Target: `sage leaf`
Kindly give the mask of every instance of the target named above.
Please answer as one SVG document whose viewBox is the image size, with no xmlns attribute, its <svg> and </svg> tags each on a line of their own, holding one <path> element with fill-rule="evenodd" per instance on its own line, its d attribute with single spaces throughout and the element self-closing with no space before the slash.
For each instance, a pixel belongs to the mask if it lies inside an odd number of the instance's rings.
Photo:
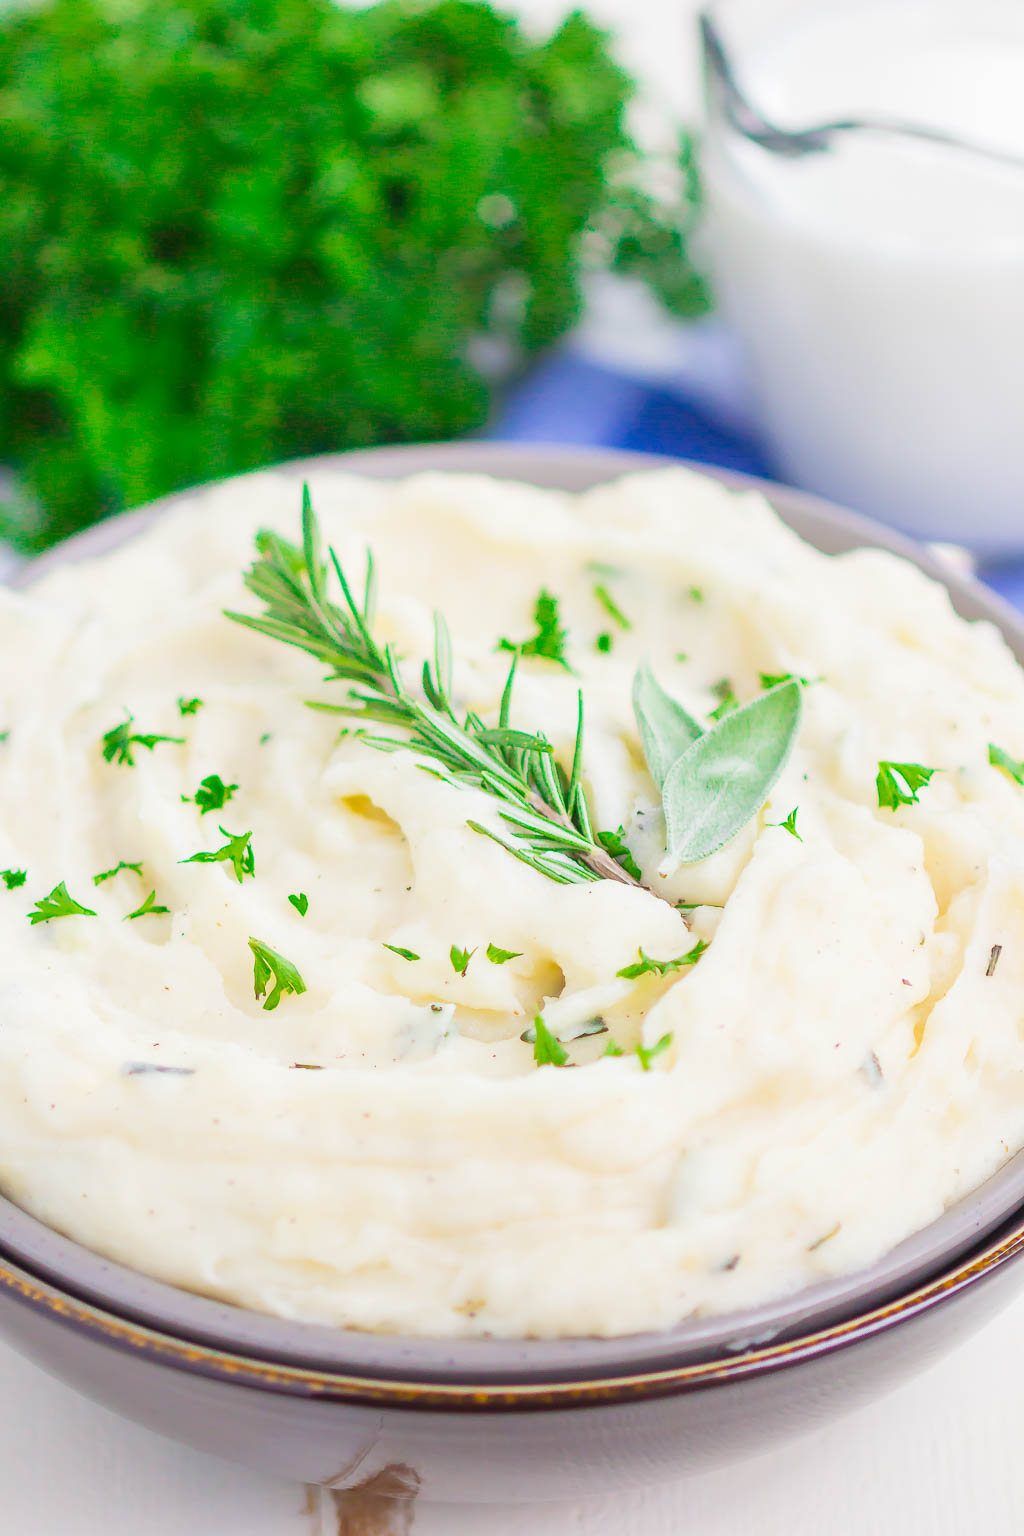
<svg viewBox="0 0 1024 1536">
<path fill-rule="evenodd" d="M 751 703 L 729 712 L 695 741 L 674 761 L 664 780 L 662 791 L 666 825 L 667 856 L 661 871 L 668 874 L 680 864 L 703 860 L 727 843 L 763 805 L 789 757 L 799 729 L 802 705 L 800 684 L 792 679 L 766 692 Z"/>
<path fill-rule="evenodd" d="M 652 777 L 661 790 L 672 764 L 702 735 L 702 727 L 684 708 L 661 687 L 646 660 L 635 673 L 632 696 L 633 707 L 644 755 Z"/>
</svg>

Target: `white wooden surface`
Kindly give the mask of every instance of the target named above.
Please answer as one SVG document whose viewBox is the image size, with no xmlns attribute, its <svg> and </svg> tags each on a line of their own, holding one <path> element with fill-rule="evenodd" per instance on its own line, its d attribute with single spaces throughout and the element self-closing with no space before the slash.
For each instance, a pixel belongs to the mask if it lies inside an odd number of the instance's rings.
<svg viewBox="0 0 1024 1536">
<path fill-rule="evenodd" d="M 404 1521 L 380 1524 L 384 1536 L 554 1536 L 929 1536 L 1020 1536 L 1024 1531 L 1024 1296 L 1020 1303 L 946 1361 L 876 1405 L 765 1458 L 673 1485 L 584 1505 L 501 1508 L 416 1506 Z M 85 1402 L 0 1345 L 0 1531 L 15 1536 L 340 1536 L 377 1536 L 368 1523 L 344 1520 L 331 1497 L 231 1467 L 162 1440 Z M 589 9 L 600 21 L 623 26 L 622 57 L 648 83 L 649 103 L 679 112 L 693 109 L 696 73 L 689 21 L 695 0 L 591 0 Z M 565 0 L 519 0 L 518 8 L 532 25 L 547 27 L 569 8 Z"/>
</svg>

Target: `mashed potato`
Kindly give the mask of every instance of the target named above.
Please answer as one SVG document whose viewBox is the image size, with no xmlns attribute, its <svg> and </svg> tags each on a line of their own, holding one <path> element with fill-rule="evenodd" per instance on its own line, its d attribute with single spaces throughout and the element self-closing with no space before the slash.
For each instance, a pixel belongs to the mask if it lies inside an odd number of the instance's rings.
<svg viewBox="0 0 1024 1536">
<path fill-rule="evenodd" d="M 494 720 L 509 660 L 496 643 L 529 636 L 539 587 L 558 597 L 573 672 L 537 656 L 521 660 L 512 721 L 571 753 L 578 685 L 586 696 L 585 777 L 599 827 L 621 828 L 651 890 L 609 881 L 558 886 L 469 828 L 469 818 L 497 827 L 492 799 L 426 775 L 409 752 L 379 753 L 304 702 L 344 696 L 313 658 L 228 621 L 224 608 L 257 609 L 241 585 L 258 526 L 296 536 L 296 482 L 271 473 L 208 489 L 108 558 L 55 573 L 25 593 L 0 592 L 0 825 L 0 943 L 0 1188 L 43 1221 L 104 1254 L 176 1284 L 284 1316 L 421 1335 L 613 1335 L 754 1304 L 869 1263 L 984 1179 L 1024 1140 L 1024 789 L 989 762 L 989 743 L 1024 757 L 1024 677 L 993 628 L 957 619 L 944 592 L 907 564 L 873 550 L 827 559 L 794 537 L 760 499 L 669 469 L 572 497 L 477 477 L 429 475 L 391 486 L 324 471 L 310 485 L 324 531 L 353 570 L 371 543 L 379 571 L 378 632 L 402 654 L 410 682 L 431 649 L 435 606 L 452 630 L 457 703 Z M 663 876 L 664 822 L 631 715 L 631 680 L 644 656 L 672 695 L 705 720 L 728 686 L 742 702 L 758 696 L 761 672 L 808 678 L 800 739 L 765 808 L 713 857 Z M 269 1012 L 254 995 L 252 937 L 286 957 L 306 984 Z M 936 768 L 916 804 L 880 809 L 875 779 L 881 759 Z M 569 1054 L 567 1067 L 538 1066 L 524 1033 L 539 1012 Z M 661 976 L 619 977 L 639 953 L 674 958 L 706 940 L 700 962 Z M 186 860 L 249 831 L 254 871 Z M 184 739 L 133 744 L 133 764 L 103 757 L 103 737 L 131 714 L 131 733 Z M 28 921 L 59 882 L 89 914 Z M 215 774 L 231 795 L 209 811 L 196 789 Z"/>
</svg>

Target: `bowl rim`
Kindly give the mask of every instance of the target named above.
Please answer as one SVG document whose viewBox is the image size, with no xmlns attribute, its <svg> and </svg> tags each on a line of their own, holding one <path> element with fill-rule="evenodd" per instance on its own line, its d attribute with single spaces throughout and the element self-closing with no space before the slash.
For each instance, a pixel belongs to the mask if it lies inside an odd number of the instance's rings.
<svg viewBox="0 0 1024 1536">
<path fill-rule="evenodd" d="M 446 1412 L 544 1411 L 600 1407 L 723 1387 L 776 1371 L 797 1368 L 919 1320 L 1024 1257 L 1024 1221 L 1017 1220 L 979 1252 L 920 1287 L 862 1315 L 797 1338 L 749 1350 L 733 1357 L 581 1379 L 528 1382 L 481 1382 L 393 1379 L 338 1370 L 315 1369 L 218 1349 L 148 1327 L 84 1301 L 0 1258 L 0 1297 L 44 1315 L 46 1320 L 104 1347 L 169 1368 L 242 1388 L 321 1402 Z"/>
<path fill-rule="evenodd" d="M 762 1346 L 807 1338 L 893 1302 L 965 1255 L 1024 1203 L 1024 1150 L 1007 1161 L 992 1177 L 873 1265 L 853 1275 L 822 1281 L 754 1308 L 681 1323 L 669 1330 L 608 1338 L 519 1339 L 433 1338 L 380 1334 L 281 1319 L 182 1289 L 109 1260 L 47 1226 L 0 1195 L 0 1257 L 78 1299 L 155 1333 L 187 1337 L 200 1347 L 303 1369 L 364 1373 L 376 1380 L 524 1384 L 609 1376 L 625 1380 L 638 1370 L 675 1371 L 695 1364 L 756 1356 Z M 718 479 L 729 487 L 763 493 L 798 533 L 810 527 L 846 548 L 873 545 L 901 555 L 944 586 L 963 617 L 994 621 L 1024 662 L 1024 622 L 1016 611 L 937 555 L 889 529 L 802 492 L 742 474 L 664 456 L 586 447 L 476 441 L 366 450 L 301 459 L 269 468 L 298 483 L 307 473 L 352 472 L 390 479 L 426 470 L 491 474 L 538 484 L 596 484 L 636 470 L 681 466 Z M 57 567 L 91 558 L 134 537 L 163 513 L 193 498 L 205 486 L 187 490 L 100 523 L 63 542 L 16 574 L 15 586 L 27 587 Z M 242 484 L 266 470 L 223 479 Z"/>
</svg>

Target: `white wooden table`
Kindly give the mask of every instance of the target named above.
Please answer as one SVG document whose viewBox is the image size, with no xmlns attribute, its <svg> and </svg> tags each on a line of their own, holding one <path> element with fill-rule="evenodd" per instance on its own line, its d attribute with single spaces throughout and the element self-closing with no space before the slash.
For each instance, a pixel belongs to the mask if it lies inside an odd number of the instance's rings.
<svg viewBox="0 0 1024 1536">
<path fill-rule="evenodd" d="M 95 1408 L 0 1346 L 0 1532 L 18 1536 L 408 1536 L 661 1536 L 1021 1536 L 1024 1531 L 1024 1296 L 1019 1304 L 939 1366 L 878 1404 L 767 1457 L 682 1483 L 589 1504 L 491 1508 L 418 1505 L 376 1531 L 365 1520 L 338 1507 L 331 1496 L 249 1473 L 181 1448 Z M 590 0 L 589 11 L 604 24 L 623 26 L 623 61 L 648 84 L 650 100 L 678 113 L 694 110 L 696 72 L 689 23 L 696 0 Z M 567 0 L 520 0 L 517 7 L 529 22 L 546 28 L 569 8 Z"/>
</svg>

